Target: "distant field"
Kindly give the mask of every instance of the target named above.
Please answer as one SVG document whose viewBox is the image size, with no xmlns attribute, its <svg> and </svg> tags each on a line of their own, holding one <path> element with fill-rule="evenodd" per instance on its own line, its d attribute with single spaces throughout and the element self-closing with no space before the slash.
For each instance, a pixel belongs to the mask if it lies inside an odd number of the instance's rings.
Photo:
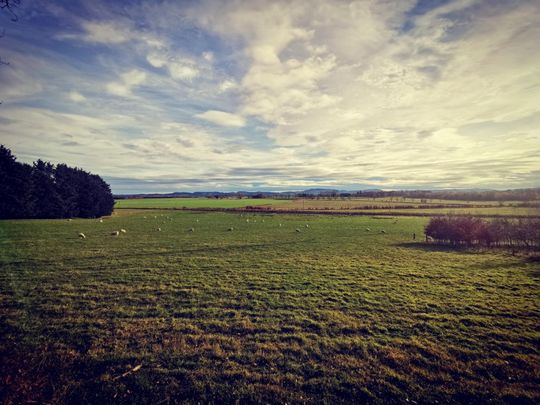
<svg viewBox="0 0 540 405">
<path fill-rule="evenodd" d="M 139 199 L 117 200 L 115 208 L 154 208 L 158 209 L 173 208 L 226 208 L 261 207 L 265 206 L 272 209 L 285 210 L 314 210 L 360 212 L 364 212 L 376 214 L 387 213 L 399 215 L 421 215 L 462 214 L 504 216 L 540 216 L 540 207 L 535 208 L 514 206 L 517 202 L 471 202 L 448 200 L 428 200 L 424 202 L 419 199 L 388 198 L 374 199 L 308 199 L 283 200 L 269 199 L 219 199 L 197 198 L 150 198 L 146 199 Z M 468 207 L 459 207 L 464 204 Z"/>
<path fill-rule="evenodd" d="M 322 199 L 318 200 L 306 199 L 298 199 L 286 202 L 286 204 L 276 204 L 275 208 L 287 210 L 320 210 L 343 211 L 367 211 L 375 213 L 389 212 L 403 215 L 428 214 L 436 215 L 445 214 L 470 214 L 491 215 L 540 216 L 540 206 L 535 208 L 514 206 L 517 202 L 503 202 L 502 204 L 497 202 L 471 202 L 448 200 L 428 200 L 424 202 L 418 199 L 385 199 Z M 468 207 L 459 207 L 465 205 Z"/>
<path fill-rule="evenodd" d="M 121 210 L 101 223 L 96 220 L 40 220 L 0 221 L 0 395 L 4 402 L 69 403 L 268 403 L 540 403 L 540 264 L 503 252 L 455 251 L 419 243 L 427 218 L 376 219 L 369 217 L 274 215 Z M 111 230 L 127 229 L 120 237 L 110 236 Z M 84 232 L 88 239 L 78 240 L 77 233 Z"/>
<path fill-rule="evenodd" d="M 264 199 L 220 199 L 198 198 L 148 198 L 144 199 L 126 199 L 116 200 L 115 208 L 184 208 L 239 208 L 249 206 L 257 206 L 266 205 L 283 204 L 284 200 Z"/>
</svg>

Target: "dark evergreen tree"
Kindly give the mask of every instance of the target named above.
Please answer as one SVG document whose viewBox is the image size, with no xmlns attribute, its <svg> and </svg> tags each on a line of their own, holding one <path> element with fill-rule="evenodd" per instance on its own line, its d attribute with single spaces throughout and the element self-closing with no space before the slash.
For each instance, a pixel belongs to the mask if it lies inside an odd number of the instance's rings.
<svg viewBox="0 0 540 405">
<path fill-rule="evenodd" d="M 0 218 L 54 218 L 79 217 L 90 218 L 112 214 L 114 200 L 109 186 L 100 176 L 89 173 L 81 169 L 69 167 L 63 163 L 56 166 L 38 159 L 33 166 L 17 162 L 10 150 L 0 145 Z"/>
<path fill-rule="evenodd" d="M 10 150 L 0 144 L 0 218 L 27 218 L 32 216 L 33 212 L 33 203 L 31 174 L 32 170 L 31 166 L 17 162 L 15 157 L 12 155 Z"/>
<path fill-rule="evenodd" d="M 71 168 L 64 164 L 58 164 L 55 169 L 56 190 L 62 201 L 62 205 L 63 217 L 69 218 L 72 217 L 76 217 L 79 215 L 78 196 L 78 189 L 76 184 L 77 174 L 77 169 Z"/>
<path fill-rule="evenodd" d="M 54 175 L 54 166 L 50 163 L 39 160 L 34 163 L 32 172 L 33 194 L 35 200 L 34 217 L 39 218 L 60 218 L 64 217 L 62 200 L 57 191 Z"/>
</svg>

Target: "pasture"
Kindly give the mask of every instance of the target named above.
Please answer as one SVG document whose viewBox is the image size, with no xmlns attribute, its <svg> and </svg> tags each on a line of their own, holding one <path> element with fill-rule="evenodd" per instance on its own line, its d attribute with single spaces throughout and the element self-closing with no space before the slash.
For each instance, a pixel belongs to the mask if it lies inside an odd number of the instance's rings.
<svg viewBox="0 0 540 405">
<path fill-rule="evenodd" d="M 207 403 L 263 402 L 300 403 L 403 402 L 442 403 L 536 403 L 540 402 L 540 264 L 500 251 L 459 251 L 421 244 L 426 218 L 411 217 L 395 218 L 241 214 L 235 213 L 121 210 L 105 220 L 25 220 L 0 222 L 0 393 L 5 402 L 134 403 L 202 402 Z M 114 237 L 111 232 L 125 228 L 126 232 Z"/>
<path fill-rule="evenodd" d="M 264 208 L 272 210 L 300 211 L 342 212 L 363 213 L 368 215 L 389 214 L 404 216 L 427 215 L 444 215 L 448 214 L 494 216 L 540 216 L 540 203 L 536 202 L 534 206 L 522 206 L 522 203 L 514 201 L 497 202 L 491 201 L 481 201 L 429 200 L 396 198 L 332 198 L 287 200 L 283 199 L 245 199 L 225 198 L 221 199 L 201 198 L 167 198 L 121 199 L 116 201 L 115 208 L 126 209 L 151 209 L 200 209 L 221 209 L 255 207 Z"/>
<path fill-rule="evenodd" d="M 240 208 L 248 206 L 256 206 L 280 204 L 283 205 L 284 201 L 271 199 L 235 199 L 231 198 L 223 199 L 201 198 L 146 198 L 142 199 L 124 199 L 116 200 L 115 208 L 154 208 L 158 209 L 167 208 Z"/>
</svg>

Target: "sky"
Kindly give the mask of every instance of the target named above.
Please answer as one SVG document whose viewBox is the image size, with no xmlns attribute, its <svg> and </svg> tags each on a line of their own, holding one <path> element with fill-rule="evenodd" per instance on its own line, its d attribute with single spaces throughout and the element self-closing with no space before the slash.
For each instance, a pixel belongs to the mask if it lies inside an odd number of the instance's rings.
<svg viewBox="0 0 540 405">
<path fill-rule="evenodd" d="M 102 176 L 116 193 L 192 191 L 297 190 L 318 187 L 351 190 L 364 189 L 517 188 L 540 187 L 540 2 L 536 0 L 414 0 L 160 1 L 67 1 L 22 0 L 15 19 L 4 10 L 0 16 L 0 59 L 8 63 L 0 66 L 0 141 L 21 161 L 30 163 L 38 159 L 80 167 Z"/>
</svg>

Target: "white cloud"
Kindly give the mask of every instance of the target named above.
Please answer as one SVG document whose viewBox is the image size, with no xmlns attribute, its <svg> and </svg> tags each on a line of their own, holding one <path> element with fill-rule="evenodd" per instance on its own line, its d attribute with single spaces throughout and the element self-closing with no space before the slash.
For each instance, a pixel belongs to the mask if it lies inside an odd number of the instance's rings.
<svg viewBox="0 0 540 405">
<path fill-rule="evenodd" d="M 219 86 L 219 90 L 220 92 L 224 92 L 238 88 L 238 83 L 232 80 L 224 80 Z"/>
<path fill-rule="evenodd" d="M 222 126 L 233 127 L 241 127 L 245 126 L 246 122 L 244 117 L 238 115 L 225 112 L 221 111 L 211 110 L 203 113 L 197 114 L 196 117 Z"/>
<path fill-rule="evenodd" d="M 67 94 L 67 97 L 70 101 L 77 102 L 77 103 L 86 101 L 86 97 L 80 93 L 76 91 L 72 91 Z"/>
<path fill-rule="evenodd" d="M 272 186 L 372 184 L 385 187 L 405 185 L 525 187 L 538 183 L 540 144 L 540 54 L 535 52 L 540 34 L 540 5 L 533 1 L 512 2 L 453 1 L 420 15 L 409 12 L 417 1 L 316 1 L 298 0 L 286 1 L 240 0 L 232 2 L 163 3 L 153 7 L 126 6 L 126 14 L 137 15 L 144 30 L 136 30 L 130 19 L 99 20 L 83 23 L 83 33 L 70 38 L 114 47 L 115 55 L 96 53 L 96 71 L 80 73 L 77 55 L 47 55 L 48 64 L 40 63 L 37 55 L 5 56 L 23 67 L 0 69 L 3 97 L 47 105 L 47 99 L 60 100 L 51 109 L 11 111 L 5 118 L 26 116 L 29 121 L 3 125 L 2 129 L 17 150 L 36 150 L 36 136 L 76 132 L 81 136 L 69 141 L 84 144 L 107 174 L 158 177 L 180 172 L 195 179 L 221 178 L 242 187 L 255 179 Z M 226 127 L 237 128 L 234 141 L 222 135 L 224 129 L 202 124 L 202 120 Z M 51 136 L 51 146 L 38 146 L 52 155 L 62 148 L 62 139 Z M 142 84 L 147 103 L 136 103 L 132 96 Z M 188 44 L 179 39 L 189 31 L 201 33 Z M 104 83 L 108 94 L 123 96 L 122 100 L 96 93 Z M 82 108 L 88 116 L 61 113 Z M 83 96 L 94 102 L 78 105 Z M 105 158 L 106 152 L 125 159 Z M 154 68 L 146 70 L 142 58 Z M 112 82 L 115 72 L 125 72 Z M 72 69 L 65 68 L 71 56 Z M 224 112 L 234 106 L 235 114 Z"/>
<path fill-rule="evenodd" d="M 106 89 L 108 93 L 118 96 L 125 97 L 131 96 L 133 88 L 142 84 L 146 81 L 147 76 L 146 72 L 139 70 L 135 69 L 120 75 L 120 81 L 110 82 L 106 85 Z"/>
</svg>

